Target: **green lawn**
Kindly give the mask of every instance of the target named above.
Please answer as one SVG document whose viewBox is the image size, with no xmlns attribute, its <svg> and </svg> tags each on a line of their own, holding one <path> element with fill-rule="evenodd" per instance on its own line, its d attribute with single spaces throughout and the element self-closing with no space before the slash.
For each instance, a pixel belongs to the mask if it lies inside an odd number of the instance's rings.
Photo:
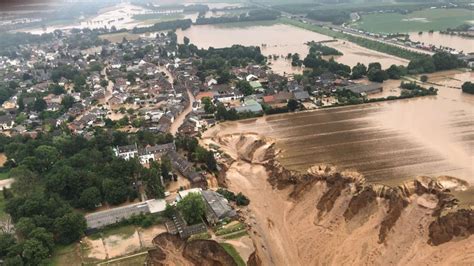
<svg viewBox="0 0 474 266">
<path fill-rule="evenodd" d="M 149 254 L 145 253 L 144 254 L 134 255 L 127 256 L 126 258 L 122 259 L 113 259 L 109 261 L 111 262 L 104 262 L 100 263 L 100 265 L 117 266 L 125 266 L 140 265 L 144 265 L 146 261 L 148 255 Z"/>
<path fill-rule="evenodd" d="M 235 248 L 230 244 L 226 243 L 220 243 L 220 244 L 226 251 L 229 255 L 231 255 L 234 260 L 237 264 L 239 266 L 245 266 L 246 264 Z"/>
<path fill-rule="evenodd" d="M 6 172 L 0 172 L 0 180 L 8 179 L 9 177 L 9 171 L 4 171 Z"/>
<path fill-rule="evenodd" d="M 105 238 L 114 235 L 120 236 L 124 238 L 126 238 L 134 234 L 136 230 L 135 226 L 131 225 L 127 225 L 125 226 L 116 227 L 108 228 L 104 229 L 97 233 L 95 233 L 89 236 L 92 239 L 98 239 L 101 237 Z"/>
<path fill-rule="evenodd" d="M 239 223 L 229 226 L 224 226 L 220 228 L 215 231 L 215 234 L 219 236 L 219 235 L 223 235 L 239 231 L 246 229 L 246 227 L 245 225 L 241 223 Z"/>
<path fill-rule="evenodd" d="M 236 239 L 240 238 L 244 236 L 247 236 L 248 234 L 246 230 L 243 230 L 235 233 L 229 234 L 223 236 L 224 239 Z"/>
<path fill-rule="evenodd" d="M 382 14 L 376 14 L 364 15 L 360 21 L 354 24 L 355 27 L 374 33 L 402 33 L 423 31 L 436 30 L 434 31 L 444 30 L 448 28 L 453 28 L 467 22 L 474 20 L 474 12 L 466 9 L 424 9 L 426 10 L 417 11 L 404 15 L 398 13 Z"/>
<path fill-rule="evenodd" d="M 82 261 L 77 251 L 76 252 L 77 243 L 75 243 L 65 246 L 56 246 L 53 252 L 52 259 L 51 257 L 49 265 L 82 265 Z"/>
</svg>

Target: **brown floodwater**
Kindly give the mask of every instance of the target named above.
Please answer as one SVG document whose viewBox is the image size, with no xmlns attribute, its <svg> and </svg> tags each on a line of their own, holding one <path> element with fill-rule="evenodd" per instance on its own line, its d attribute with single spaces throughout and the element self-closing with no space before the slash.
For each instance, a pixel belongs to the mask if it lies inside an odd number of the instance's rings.
<svg viewBox="0 0 474 266">
<path fill-rule="evenodd" d="M 292 67 L 289 61 L 282 58 L 289 53 L 299 53 L 302 59 L 308 54 L 309 48 L 305 43 L 312 41 L 324 41 L 333 40 L 331 37 L 303 29 L 288 25 L 281 24 L 263 25 L 253 25 L 245 23 L 238 24 L 206 25 L 193 26 L 189 29 L 177 31 L 178 40 L 182 42 L 185 36 L 189 38 L 191 42 L 200 48 L 205 48 L 212 47 L 216 48 L 229 47 L 235 44 L 260 46 L 264 55 L 279 55 L 280 59 L 271 61 L 271 66 L 274 71 L 281 74 L 286 73 L 296 73 L 301 72 L 301 68 Z M 345 41 L 338 41 L 326 43 L 326 45 L 336 48 L 344 54 L 335 58 L 339 62 L 352 66 L 356 65 L 359 62 L 367 65 L 372 62 L 380 62 L 385 69 L 393 64 L 402 65 L 408 65 L 407 60 L 363 48 L 355 44 Z"/>
<path fill-rule="evenodd" d="M 473 72 L 450 72 L 431 74 L 430 81 L 439 84 L 439 94 L 434 96 L 312 111 L 269 116 L 237 122 L 225 123 L 216 128 L 220 133 L 251 132 L 262 134 L 275 140 L 277 148 L 281 150 L 279 159 L 285 166 L 295 170 L 305 171 L 309 167 L 315 164 L 333 164 L 341 170 L 354 170 L 363 174 L 368 181 L 390 185 L 397 185 L 404 181 L 420 175 L 436 176 L 445 175 L 459 177 L 474 185 L 474 96 L 463 93 L 458 89 L 464 80 L 473 80 Z M 467 193 L 463 193 L 463 201 L 470 201 L 474 206 L 474 189 Z M 399 81 L 388 83 L 392 86 Z"/>
<path fill-rule="evenodd" d="M 453 36 L 445 34 L 440 34 L 439 32 L 429 33 L 425 32 L 420 36 L 417 31 L 409 34 L 410 40 L 414 41 L 418 41 L 423 43 L 428 44 L 439 46 L 443 46 L 453 48 L 458 51 L 462 51 L 465 53 L 470 53 L 474 52 L 474 38 L 470 38 L 458 36 Z"/>
</svg>

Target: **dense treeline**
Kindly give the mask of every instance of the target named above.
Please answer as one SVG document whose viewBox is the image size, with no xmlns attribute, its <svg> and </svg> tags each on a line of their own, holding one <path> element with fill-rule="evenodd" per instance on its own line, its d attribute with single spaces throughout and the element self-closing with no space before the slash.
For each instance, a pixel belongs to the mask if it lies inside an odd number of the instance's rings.
<svg viewBox="0 0 474 266">
<path fill-rule="evenodd" d="M 217 170 L 217 163 L 215 159 L 213 151 L 209 151 L 203 147 L 199 145 L 199 143 L 197 139 L 193 137 L 179 135 L 176 137 L 175 142 L 177 148 L 186 151 L 188 156 L 187 157 L 189 161 L 199 163 L 205 164 L 207 169 L 212 172 Z"/>
<path fill-rule="evenodd" d="M 183 29 L 183 30 L 188 28 L 192 25 L 192 21 L 189 19 L 183 19 L 181 20 L 176 20 L 160 22 L 154 24 L 154 25 L 147 27 L 143 27 L 139 28 L 135 27 L 132 31 L 133 33 L 138 34 L 149 32 L 161 31 L 170 30 Z"/>
<path fill-rule="evenodd" d="M 231 47 L 215 49 L 211 47 L 208 49 L 202 49 L 195 52 L 201 59 L 193 61 L 198 70 L 197 76 L 203 81 L 210 75 L 216 76 L 218 83 L 223 84 L 230 82 L 233 76 L 228 70 L 232 67 L 244 67 L 250 64 L 264 64 L 266 58 L 262 55 L 259 47 L 252 47 L 254 46 L 247 47 L 239 45 L 234 45 Z"/>
<path fill-rule="evenodd" d="M 340 25 L 349 20 L 350 18 L 350 12 L 346 11 L 338 10 L 316 10 L 309 12 L 307 15 L 308 18 L 315 20 L 327 22 L 330 22 L 336 25 Z"/>
<path fill-rule="evenodd" d="M 310 44 L 309 42 L 310 48 L 309 52 L 312 53 L 319 54 L 324 56 L 329 55 L 343 55 L 343 53 L 336 49 L 322 44 L 321 43 L 311 42 Z"/>
<path fill-rule="evenodd" d="M 348 66 L 337 62 L 332 58 L 328 60 L 323 59 L 318 55 L 314 53 L 309 53 L 307 57 L 303 61 L 304 66 L 313 69 L 313 72 L 322 74 L 327 71 L 341 76 L 348 77 L 351 72 L 351 68 Z"/>
<path fill-rule="evenodd" d="M 196 19 L 196 25 L 213 24 L 225 23 L 244 22 L 252 21 L 271 20 L 275 20 L 280 16 L 280 12 L 276 11 L 269 10 L 265 10 L 261 9 L 262 10 L 252 10 L 247 13 L 235 16 L 231 16 L 209 17 L 208 18 L 201 16 Z"/>
<path fill-rule="evenodd" d="M 3 191 L 6 202 L 6 209 L 15 223 L 16 232 L 20 236 L 18 244 L 15 239 L 10 246 L 0 245 L 0 256 L 11 265 L 38 265 L 50 255 L 55 244 L 68 244 L 79 240 L 86 226 L 84 216 L 73 209 L 93 210 L 104 203 L 115 205 L 138 197 L 138 181 L 142 182 L 149 197 L 164 197 L 164 192 L 160 179 L 161 172 L 164 168 L 167 174 L 171 169 L 169 165 L 165 167 L 157 163 L 152 163 L 150 168 L 145 168 L 135 159 L 127 161 L 113 156 L 112 147 L 137 142 L 141 145 L 173 142 L 172 135 L 159 135 L 143 132 L 130 136 L 120 132 L 109 133 L 102 131 L 97 131 L 92 139 L 88 140 L 80 136 L 72 136 L 64 133 L 52 135 L 40 134 L 35 139 L 21 136 L 0 138 L 0 148 L 8 157 L 5 167 L 10 170 L 10 177 L 15 179 L 11 189 Z M 0 235 L 0 242 L 11 239 L 11 235 Z"/>
<path fill-rule="evenodd" d="M 407 67 L 409 74 L 427 73 L 431 73 L 437 71 L 447 70 L 466 66 L 465 63 L 456 56 L 446 52 L 439 52 L 431 56 L 427 56 L 417 57 L 411 60 Z"/>
<path fill-rule="evenodd" d="M 471 94 L 474 94 L 474 83 L 470 82 L 465 82 L 462 86 L 462 88 L 461 86 L 463 92 Z"/>
<path fill-rule="evenodd" d="M 48 34 L 37 35 L 28 33 L 21 32 L 11 33 L 4 32 L 0 34 L 0 55 L 7 56 L 11 58 L 18 56 L 14 53 L 10 52 L 10 49 L 16 48 L 21 45 L 40 43 L 48 42 L 54 38 L 54 35 L 50 33 Z"/>
<path fill-rule="evenodd" d="M 0 104 L 2 104 L 6 101 L 10 99 L 10 97 L 14 95 L 16 93 L 18 86 L 19 86 L 17 82 L 12 81 L 10 82 L 4 82 L 0 83 Z"/>
</svg>

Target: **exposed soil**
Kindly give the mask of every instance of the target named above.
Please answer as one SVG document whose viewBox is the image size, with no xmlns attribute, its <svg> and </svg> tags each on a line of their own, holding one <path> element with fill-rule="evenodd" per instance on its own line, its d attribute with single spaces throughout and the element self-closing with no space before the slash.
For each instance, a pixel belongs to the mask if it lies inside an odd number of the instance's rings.
<svg viewBox="0 0 474 266">
<path fill-rule="evenodd" d="M 3 167 L 5 163 L 7 160 L 7 158 L 5 154 L 4 153 L 0 153 L 0 167 Z"/>
<path fill-rule="evenodd" d="M 323 265 L 365 264 L 374 265 L 474 264 L 473 246 L 474 246 L 472 210 L 456 211 L 447 216 L 439 217 L 443 209 L 455 207 L 456 201 L 447 191 L 458 187 L 447 188 L 445 184 L 466 184 L 453 177 L 443 177 L 439 179 L 420 177 L 395 188 L 382 185 L 368 184 L 360 174 L 352 172 L 338 172 L 335 168 L 328 166 L 313 166 L 306 174 L 286 170 L 274 159 L 276 154 L 271 141 L 254 134 L 233 134 L 204 138 L 203 143 L 215 143 L 232 158 L 225 162 L 227 168 L 226 183 L 230 190 L 242 192 L 250 198 L 250 204 L 243 214 L 250 227 L 250 234 L 256 247 L 256 253 L 250 256 L 249 265 Z"/>
<path fill-rule="evenodd" d="M 176 235 L 172 235 L 168 233 L 162 233 L 154 238 L 153 242 L 157 249 L 149 250 L 148 265 L 207 265 L 211 266 L 228 265 L 236 265 L 233 259 L 216 241 L 210 240 L 196 240 L 188 242 L 180 238 Z"/>
</svg>

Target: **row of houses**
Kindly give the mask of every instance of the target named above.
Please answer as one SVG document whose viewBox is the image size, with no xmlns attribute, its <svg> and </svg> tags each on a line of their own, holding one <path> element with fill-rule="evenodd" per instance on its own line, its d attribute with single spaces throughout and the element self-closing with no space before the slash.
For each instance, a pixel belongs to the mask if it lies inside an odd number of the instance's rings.
<svg viewBox="0 0 474 266">
<path fill-rule="evenodd" d="M 158 160 L 162 156 L 167 153 L 176 150 L 176 147 L 174 143 L 169 143 L 158 145 L 151 146 L 147 146 L 143 148 L 139 148 L 137 144 L 136 144 L 122 146 L 118 146 L 113 149 L 116 156 L 121 158 L 125 160 L 129 160 L 132 158 L 138 158 L 142 164 L 150 163 L 152 161 Z"/>
</svg>

